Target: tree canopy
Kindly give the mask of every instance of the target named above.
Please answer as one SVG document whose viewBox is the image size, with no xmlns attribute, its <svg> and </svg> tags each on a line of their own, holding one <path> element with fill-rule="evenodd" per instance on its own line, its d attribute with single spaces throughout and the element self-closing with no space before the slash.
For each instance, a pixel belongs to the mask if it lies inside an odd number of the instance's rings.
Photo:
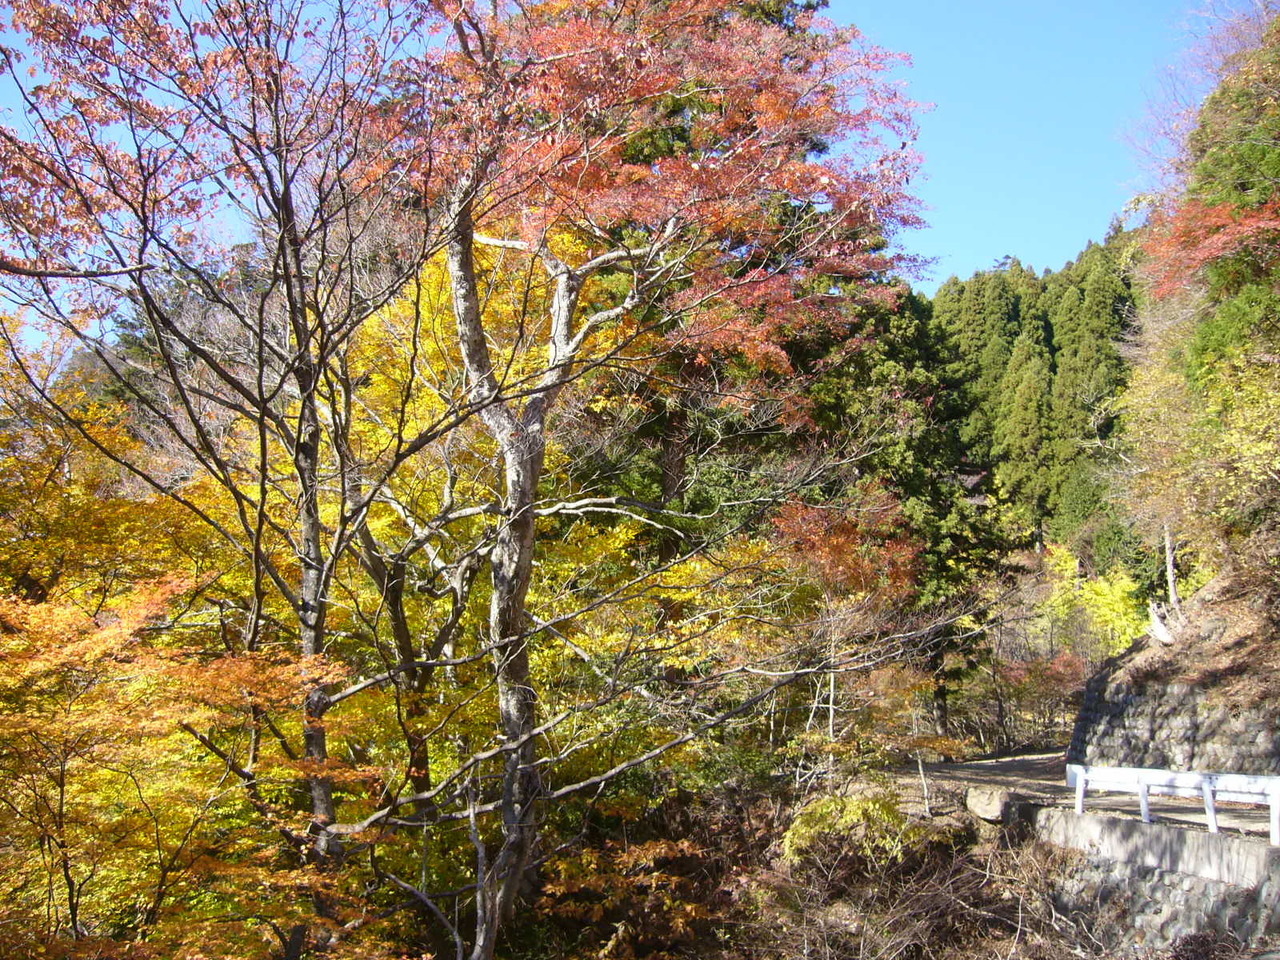
<svg viewBox="0 0 1280 960">
<path fill-rule="evenodd" d="M 172 955 L 353 955 L 398 941 L 488 959 L 547 852 L 570 827 L 556 811 L 816 672 L 880 656 L 849 631 L 815 660 L 799 630 L 815 603 L 779 555 L 764 518 L 826 485 L 841 455 L 786 455 L 752 492 L 724 489 L 690 512 L 676 466 L 696 450 L 713 469 L 738 469 L 760 441 L 718 445 L 711 430 L 775 436 L 811 417 L 797 384 L 814 360 L 796 344 L 841 338 L 901 296 L 890 239 L 915 219 L 908 193 L 914 106 L 886 76 L 895 57 L 817 19 L 806 4 L 547 2 L 530 4 L 207 2 L 13 5 L 3 71 L 23 110 L 0 135 L 0 272 L 13 416 L 38 416 L 46 436 L 97 502 L 167 541 L 114 562 L 109 580 L 72 583 L 69 560 L 5 558 L 14 584 L 36 600 L 89 610 L 125 649 L 73 682 L 110 693 L 117 657 L 158 704 L 144 749 L 165 757 L 164 776 L 126 800 L 147 842 L 53 833 L 67 868 L 37 896 L 18 898 L 39 938 L 159 943 Z M 643 470 L 592 472 L 590 431 L 647 407 L 674 411 L 649 423 L 668 459 L 657 496 Z M 32 750 L 63 797 L 132 781 L 138 760 L 111 740 Z M 132 592 L 162 572 L 173 580 L 163 605 L 122 610 Z M 86 516 L 60 493 L 38 497 L 51 524 Z M 27 822 L 50 803 L 44 787 L 9 808 Z M 15 440 L 15 493 L 40 484 Z M 10 692 L 4 708 L 27 722 L 46 707 Z M 45 642 L 14 613 L 22 651 Z M 891 530 L 875 526 L 863 553 L 889 547 Z M 106 879 L 132 868 L 138 881 L 127 891 Z M 90 725 L 98 700 L 76 699 Z"/>
</svg>

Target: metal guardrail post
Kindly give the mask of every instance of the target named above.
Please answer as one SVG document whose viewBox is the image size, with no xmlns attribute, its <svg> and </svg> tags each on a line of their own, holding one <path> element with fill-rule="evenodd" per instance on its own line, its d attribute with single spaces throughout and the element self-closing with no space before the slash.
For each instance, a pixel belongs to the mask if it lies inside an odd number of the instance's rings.
<svg viewBox="0 0 1280 960">
<path fill-rule="evenodd" d="M 1201 790 L 1203 795 L 1207 825 L 1210 833 L 1218 833 L 1219 829 L 1216 812 L 1213 777 L 1205 777 L 1201 785 Z"/>
<path fill-rule="evenodd" d="M 1280 846 L 1280 786 L 1273 786 L 1269 792 L 1269 823 L 1270 843 L 1274 846 Z"/>
</svg>

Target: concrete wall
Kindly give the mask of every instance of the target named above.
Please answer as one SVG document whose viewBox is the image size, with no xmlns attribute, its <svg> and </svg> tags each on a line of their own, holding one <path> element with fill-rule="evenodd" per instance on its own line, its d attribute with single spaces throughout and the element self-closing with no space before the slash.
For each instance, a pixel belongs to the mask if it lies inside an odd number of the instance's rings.
<svg viewBox="0 0 1280 960">
<path fill-rule="evenodd" d="M 1253 888 L 1280 874 L 1280 849 L 1256 839 L 1204 832 L 1184 827 L 1090 814 L 1078 815 L 1072 810 L 1057 808 L 1038 808 L 1034 815 L 1035 835 L 1043 841 L 1096 856 L 1219 882 Z"/>
<path fill-rule="evenodd" d="M 1280 849 L 1253 839 L 1203 833 L 1179 827 L 1087 814 L 1056 808 L 1035 808 L 1022 811 L 1019 817 L 1030 824 L 1038 840 L 1081 852 L 1083 861 L 1055 884 L 1058 910 L 1090 918 L 1095 929 L 1109 933 L 1109 947 L 1128 946 L 1162 950 L 1188 934 L 1212 931 L 1231 934 L 1248 945 L 1280 932 Z"/>
<path fill-rule="evenodd" d="M 1068 754 L 1068 762 L 1107 765 L 1153 767 L 1204 772 L 1225 772 L 1280 776 L 1280 734 L 1274 709 L 1245 710 L 1207 695 L 1198 688 L 1177 684 L 1152 684 L 1141 686 L 1114 682 L 1104 673 L 1089 683 Z"/>
</svg>

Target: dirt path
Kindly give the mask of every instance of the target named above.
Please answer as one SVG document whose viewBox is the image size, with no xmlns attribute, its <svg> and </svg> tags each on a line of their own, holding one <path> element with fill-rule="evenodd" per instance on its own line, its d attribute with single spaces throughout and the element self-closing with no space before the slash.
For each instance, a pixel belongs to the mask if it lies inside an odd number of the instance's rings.
<svg viewBox="0 0 1280 960">
<path fill-rule="evenodd" d="M 1055 753 L 959 763 L 924 764 L 924 774 L 931 790 L 962 791 L 971 786 L 983 786 L 1017 792 L 1032 800 L 1054 805 L 1069 806 L 1074 802 L 1074 792 L 1066 786 L 1064 755 Z M 1270 832 L 1267 807 L 1219 802 L 1216 809 L 1221 830 L 1266 838 Z M 1152 796 L 1149 803 L 1154 820 L 1207 829 L 1203 804 L 1198 800 Z M 1086 799 L 1086 812 L 1137 818 L 1140 814 L 1137 795 L 1091 792 Z M 900 772 L 900 785 L 918 795 L 923 793 L 917 771 L 905 769 Z"/>
</svg>

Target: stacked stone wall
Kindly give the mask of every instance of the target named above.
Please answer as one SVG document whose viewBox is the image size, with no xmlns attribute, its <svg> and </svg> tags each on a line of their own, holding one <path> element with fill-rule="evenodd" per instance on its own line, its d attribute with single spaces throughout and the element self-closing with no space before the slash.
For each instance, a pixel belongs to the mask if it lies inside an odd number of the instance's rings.
<svg viewBox="0 0 1280 960">
<path fill-rule="evenodd" d="M 1167 949 L 1185 936 L 1209 932 L 1230 935 L 1243 944 L 1266 943 L 1279 928 L 1274 880 L 1270 878 L 1252 889 L 1163 869 L 1090 856 L 1055 884 L 1055 906 L 1063 915 L 1076 918 L 1096 932 L 1109 948 Z"/>
<path fill-rule="evenodd" d="M 1023 804 L 1011 811 L 1011 822 L 1028 827 L 1037 840 L 1073 852 L 1080 858 L 1060 871 L 1052 884 L 1056 910 L 1093 935 L 1110 952 L 1162 950 L 1191 935 L 1227 935 L 1241 944 L 1257 948 L 1276 942 L 1280 929 L 1280 849 L 1256 838 L 1203 832 L 1169 824 L 1145 824 L 1135 819 L 1091 814 L 1078 815 L 1069 809 Z"/>
<path fill-rule="evenodd" d="M 1241 707 L 1223 700 L 1221 693 L 1210 695 L 1200 688 L 1181 684 L 1159 684 L 1137 685 L 1114 682 L 1104 675 L 1089 683 L 1068 752 L 1068 762 L 1098 765 L 1153 767 L 1182 771 L 1242 773 L 1260 775 L 1280 775 L 1280 737 L 1276 709 Z"/>
</svg>

